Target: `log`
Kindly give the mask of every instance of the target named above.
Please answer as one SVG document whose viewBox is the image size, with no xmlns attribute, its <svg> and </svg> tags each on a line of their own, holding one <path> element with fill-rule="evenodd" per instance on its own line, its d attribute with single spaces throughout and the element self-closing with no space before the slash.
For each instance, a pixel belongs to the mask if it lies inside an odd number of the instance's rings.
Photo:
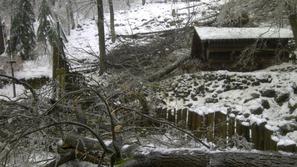
<svg viewBox="0 0 297 167">
<path fill-rule="evenodd" d="M 123 167 L 178 167 L 182 166 L 193 167 L 281 167 L 297 167 L 297 155 L 292 155 L 275 153 L 259 152 L 212 152 L 190 151 L 170 151 L 168 152 L 152 152 L 146 155 L 138 155 L 124 164 Z"/>
<path fill-rule="evenodd" d="M 164 76 L 168 74 L 174 70 L 182 64 L 191 57 L 190 50 L 188 49 L 181 49 L 177 50 L 170 54 L 175 54 L 171 56 L 181 57 L 179 59 L 172 64 L 167 66 L 154 74 L 150 76 L 149 76 L 147 80 L 151 82 L 158 80 Z"/>
</svg>

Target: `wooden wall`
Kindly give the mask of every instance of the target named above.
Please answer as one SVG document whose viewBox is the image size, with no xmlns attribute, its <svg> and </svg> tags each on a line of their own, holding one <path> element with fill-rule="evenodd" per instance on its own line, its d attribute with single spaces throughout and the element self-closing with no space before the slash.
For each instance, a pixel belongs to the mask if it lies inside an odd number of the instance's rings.
<svg viewBox="0 0 297 167">
<path fill-rule="evenodd" d="M 206 138 L 208 141 L 216 143 L 219 139 L 226 139 L 226 140 L 237 134 L 244 137 L 249 142 L 253 143 L 255 149 L 267 151 L 278 151 L 297 152 L 297 148 L 296 145 L 282 146 L 278 147 L 276 142 L 271 139 L 273 132 L 266 128 L 265 127 L 265 123 L 258 125 L 254 124 L 251 126 L 245 126 L 245 124 L 240 121 L 226 115 L 220 112 L 217 112 L 204 115 L 200 115 L 194 112 L 192 112 L 186 109 L 180 110 L 169 110 L 160 108 L 156 111 L 159 118 L 162 118 L 174 123 L 178 126 L 184 126 L 188 129 L 192 131 L 193 134 L 200 138 Z"/>
</svg>

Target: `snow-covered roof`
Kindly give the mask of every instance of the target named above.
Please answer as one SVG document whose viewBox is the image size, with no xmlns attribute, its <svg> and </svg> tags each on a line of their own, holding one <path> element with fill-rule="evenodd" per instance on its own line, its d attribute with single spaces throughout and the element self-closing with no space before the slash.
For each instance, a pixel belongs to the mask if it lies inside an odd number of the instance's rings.
<svg viewBox="0 0 297 167">
<path fill-rule="evenodd" d="M 293 38 L 293 34 L 291 29 L 279 28 L 264 27 L 258 28 L 229 28 L 223 27 L 225 28 L 219 27 L 195 27 L 195 29 L 199 36 L 201 40 L 222 39 L 244 39 L 265 38 Z"/>
</svg>

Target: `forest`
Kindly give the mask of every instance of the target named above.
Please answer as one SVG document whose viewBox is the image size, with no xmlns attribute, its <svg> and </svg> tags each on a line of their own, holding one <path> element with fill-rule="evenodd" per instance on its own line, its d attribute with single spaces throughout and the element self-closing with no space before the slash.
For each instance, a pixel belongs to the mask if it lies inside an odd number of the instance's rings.
<svg viewBox="0 0 297 167">
<path fill-rule="evenodd" d="M 291 0 L 0 0 L 0 166 L 9 167 L 183 167 L 297 167 L 297 0 Z"/>
</svg>

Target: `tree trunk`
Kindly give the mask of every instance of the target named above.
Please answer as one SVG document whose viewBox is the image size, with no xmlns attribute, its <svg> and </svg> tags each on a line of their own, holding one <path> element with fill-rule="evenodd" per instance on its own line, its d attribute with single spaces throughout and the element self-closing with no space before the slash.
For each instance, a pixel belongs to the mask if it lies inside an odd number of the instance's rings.
<svg viewBox="0 0 297 167">
<path fill-rule="evenodd" d="M 2 24 L 2 20 L 0 16 L 0 56 L 3 52 L 4 54 L 5 48 L 4 37 L 4 33 L 3 29 L 4 29 Z"/>
<path fill-rule="evenodd" d="M 293 32 L 294 38 L 296 44 L 297 46 L 297 14 L 291 14 L 289 17 L 290 24 Z"/>
<path fill-rule="evenodd" d="M 173 63 L 174 64 L 169 65 L 163 69 L 149 77 L 148 76 L 148 80 L 152 82 L 157 80 L 168 74 L 178 67 L 187 60 L 191 57 L 190 51 L 189 50 L 181 49 L 183 50 L 178 50 L 178 52 L 176 52 L 176 51 L 171 54 L 177 54 L 174 56 L 178 57 L 182 57 L 180 59 Z"/>
<path fill-rule="evenodd" d="M 110 17 L 110 29 L 112 38 L 112 42 L 114 43 L 116 39 L 115 27 L 114 24 L 114 13 L 113 4 L 113 0 L 108 0 L 109 5 Z"/>
<path fill-rule="evenodd" d="M 100 65 L 99 63 L 100 72 L 99 72 L 101 76 L 106 70 L 106 62 L 105 41 L 104 23 L 104 15 L 103 8 L 103 4 L 102 0 L 97 0 L 97 9 L 98 21 L 97 26 L 98 24 L 99 43 L 100 59 Z"/>
<path fill-rule="evenodd" d="M 70 35 L 70 30 L 75 28 L 75 24 L 74 15 L 73 8 L 72 4 L 73 5 L 71 0 L 68 0 L 66 5 L 67 21 L 68 31 L 68 35 Z"/>
<path fill-rule="evenodd" d="M 129 8 L 131 7 L 130 2 L 130 0 L 126 0 L 126 3 Z"/>
<path fill-rule="evenodd" d="M 163 153 L 159 152 L 152 152 L 147 155 L 141 155 L 135 156 L 135 158 L 125 163 L 123 167 L 177 167 L 183 166 L 192 167 L 281 167 L 296 167 L 297 163 L 297 156 L 293 155 L 273 153 L 253 152 L 218 152 L 210 153 L 212 152 L 190 151 L 174 151 L 170 152 Z"/>
</svg>

